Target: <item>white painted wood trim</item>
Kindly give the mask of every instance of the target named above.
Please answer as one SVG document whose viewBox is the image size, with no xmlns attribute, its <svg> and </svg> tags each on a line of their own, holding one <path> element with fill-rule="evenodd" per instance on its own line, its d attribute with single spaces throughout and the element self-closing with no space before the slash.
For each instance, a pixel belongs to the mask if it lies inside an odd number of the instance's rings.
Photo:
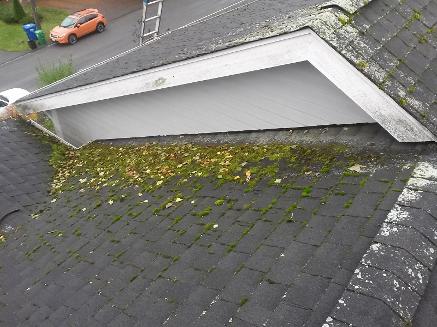
<svg viewBox="0 0 437 327">
<path fill-rule="evenodd" d="M 18 108 L 21 112 L 45 111 L 134 94 L 148 92 L 171 87 L 284 65 L 304 61 L 308 61 L 315 67 L 393 136 L 400 142 L 413 142 L 436 141 L 436 137 L 402 108 L 310 29 L 305 29 L 288 34 L 249 43 L 195 58 L 100 82 L 24 101 L 17 104 Z"/>
<path fill-rule="evenodd" d="M 308 61 L 312 64 L 324 75 L 357 104 L 394 137 L 400 142 L 417 142 L 436 141 L 437 139 L 433 134 L 401 107 L 389 96 L 346 60 L 346 59 L 333 49 L 314 32 L 312 32 L 314 45 L 309 47 L 314 50 L 308 52 Z"/>
<path fill-rule="evenodd" d="M 265 130 L 343 124 L 371 123 L 375 122 L 370 116 L 340 90 L 309 62 L 306 61 L 209 80 L 198 83 L 193 83 L 152 92 L 147 92 L 82 104 L 77 106 L 46 111 L 52 119 L 58 135 L 77 146 L 99 139 L 112 139 L 166 135 L 175 135 Z"/>
</svg>

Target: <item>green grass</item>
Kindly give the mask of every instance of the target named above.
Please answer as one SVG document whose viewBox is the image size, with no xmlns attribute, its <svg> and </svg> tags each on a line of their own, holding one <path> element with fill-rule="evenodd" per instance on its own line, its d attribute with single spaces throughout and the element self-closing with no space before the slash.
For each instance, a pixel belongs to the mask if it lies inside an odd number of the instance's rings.
<svg viewBox="0 0 437 327">
<path fill-rule="evenodd" d="M 13 51 L 22 51 L 29 50 L 27 43 L 27 37 L 25 33 L 22 29 L 22 24 L 7 24 L 0 20 L 0 50 Z M 59 9 L 39 7 L 37 12 L 42 16 L 41 25 L 47 39 L 48 39 L 49 32 L 52 28 L 60 23 L 68 14 L 69 12 Z M 12 1 L 7 4 L 2 2 L 0 4 L 0 12 L 8 11 L 12 5 Z M 31 7 L 28 5 L 23 5 L 24 9 L 29 16 L 31 15 Z"/>
</svg>

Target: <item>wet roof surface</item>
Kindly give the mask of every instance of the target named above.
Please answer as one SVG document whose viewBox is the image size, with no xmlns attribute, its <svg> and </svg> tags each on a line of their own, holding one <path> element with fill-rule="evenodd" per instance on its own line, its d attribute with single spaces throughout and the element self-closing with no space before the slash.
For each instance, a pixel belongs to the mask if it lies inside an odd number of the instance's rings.
<svg viewBox="0 0 437 327">
<path fill-rule="evenodd" d="M 26 129 L 24 124 L 9 120 L 8 122 L 0 121 L 0 142 L 1 146 L 0 157 L 0 185 L 1 189 L 0 196 L 0 219 L 4 218 L 8 215 L 16 211 L 22 211 L 27 212 L 26 210 L 34 205 L 45 201 L 49 188 L 49 182 L 52 176 L 51 168 L 46 163 L 50 155 L 50 148 L 47 144 L 43 144 L 37 139 L 31 136 Z"/>
<path fill-rule="evenodd" d="M 275 185 L 261 183 L 248 193 L 243 184 L 227 183 L 220 187 L 209 178 L 200 178 L 183 188 L 171 182 L 153 192 L 141 192 L 135 187 L 106 186 L 97 191 L 88 189 L 68 191 L 56 196 L 47 196 L 52 171 L 47 162 L 50 152 L 48 146 L 24 131 L 24 126 L 9 120 L 1 125 L 0 141 L 3 145 L 0 194 L 4 197 L 12 197 L 19 210 L 2 221 L 0 226 L 7 240 L 0 247 L 0 321 L 2 325 L 93 326 L 171 326 L 320 326 L 331 313 L 348 285 L 363 255 L 368 249 L 411 175 L 419 154 L 434 153 L 421 146 L 400 147 L 386 134 L 385 159 L 371 169 L 350 175 L 338 170 L 320 174 L 306 174 L 283 165 L 280 173 L 293 179 L 295 187 L 286 191 Z M 383 140 L 385 132 L 374 126 L 298 131 L 302 139 L 311 135 L 337 135 L 339 139 L 363 139 L 364 135 L 374 134 Z M 431 314 L 435 306 L 434 274 L 418 311 L 417 326 L 427 326 L 421 314 Z M 179 190 L 185 199 L 168 207 L 161 205 Z M 76 184 L 82 176 L 76 176 Z"/>
</svg>

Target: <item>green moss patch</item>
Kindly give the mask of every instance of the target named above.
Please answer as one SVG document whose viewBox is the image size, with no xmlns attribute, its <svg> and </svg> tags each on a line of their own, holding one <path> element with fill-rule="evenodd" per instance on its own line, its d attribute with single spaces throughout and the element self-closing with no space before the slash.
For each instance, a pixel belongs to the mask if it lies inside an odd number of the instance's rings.
<svg viewBox="0 0 437 327">
<path fill-rule="evenodd" d="M 218 187 L 226 182 L 246 184 L 252 189 L 262 180 L 267 180 L 273 185 L 287 189 L 294 186 L 288 173 L 317 176 L 329 166 L 331 170 L 343 170 L 353 163 L 374 160 L 377 156 L 367 153 L 360 154 L 350 152 L 347 147 L 335 145 L 313 146 L 275 144 L 265 145 L 210 145 L 178 144 L 169 145 L 151 144 L 136 146 L 114 146 L 103 144 L 93 144 L 77 150 L 69 150 L 61 145 L 53 145 L 53 153 L 50 162 L 56 171 L 52 186 L 53 193 L 69 190 L 89 188 L 98 189 L 108 186 L 115 186 L 119 187 L 136 186 L 147 192 L 152 192 L 171 182 L 179 186 L 186 184 L 195 186 L 194 192 L 200 190 L 195 185 L 202 185 L 199 180 L 207 177 L 216 181 Z M 311 188 L 307 187 L 303 189 L 303 196 L 310 196 Z M 219 206 L 225 202 L 218 200 L 214 205 Z M 203 210 L 201 216 L 208 215 Z"/>
</svg>

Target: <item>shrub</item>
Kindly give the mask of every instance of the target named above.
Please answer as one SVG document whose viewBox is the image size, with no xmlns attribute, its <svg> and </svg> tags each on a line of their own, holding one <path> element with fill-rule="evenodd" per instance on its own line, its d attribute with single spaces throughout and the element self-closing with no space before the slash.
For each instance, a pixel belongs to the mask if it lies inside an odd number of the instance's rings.
<svg viewBox="0 0 437 327">
<path fill-rule="evenodd" d="M 5 5 L 1 5 L 0 10 L 0 20 L 6 22 L 12 17 L 13 20 L 13 15 L 12 11 L 10 7 Z"/>
<path fill-rule="evenodd" d="M 64 62 L 60 60 L 57 64 L 41 65 L 36 68 L 38 75 L 39 82 L 40 86 L 45 86 L 55 82 L 64 78 L 74 73 L 74 68 L 71 58 Z"/>
<path fill-rule="evenodd" d="M 74 66 L 73 68 L 72 58 L 70 58 L 64 62 L 60 60 L 58 64 L 42 65 L 36 68 L 38 75 L 39 83 L 41 86 L 45 86 L 55 82 L 64 78 L 74 73 Z M 50 131 L 56 133 L 52 120 L 46 114 L 42 113 L 37 113 L 32 117 L 28 117 L 35 121 Z"/>
<path fill-rule="evenodd" d="M 19 0 L 13 0 L 13 7 L 14 19 L 15 17 L 16 21 L 20 21 L 21 19 L 25 18 L 26 14 Z"/>
<path fill-rule="evenodd" d="M 7 24 L 21 24 L 32 23 L 34 20 L 31 14 L 24 11 L 24 15 L 19 15 L 18 18 L 15 14 L 14 4 L 8 3 L 1 3 L 0 1 L 0 21 L 2 21 L 6 23 Z M 37 12 L 38 18 L 41 21 L 43 17 L 38 13 Z"/>
</svg>

